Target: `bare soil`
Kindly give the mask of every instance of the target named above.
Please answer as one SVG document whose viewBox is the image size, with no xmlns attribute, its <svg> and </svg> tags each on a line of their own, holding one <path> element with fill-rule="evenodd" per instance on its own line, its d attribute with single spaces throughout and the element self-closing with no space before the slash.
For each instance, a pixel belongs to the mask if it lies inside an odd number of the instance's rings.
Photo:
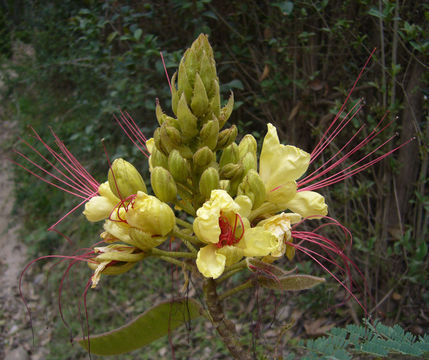
<svg viewBox="0 0 429 360">
<path fill-rule="evenodd" d="M 13 164 L 10 160 L 12 156 L 12 142 L 16 137 L 16 127 L 14 122 L 5 119 L 4 111 L 0 107 L 0 207 L 2 211 L 0 218 L 0 281 L 1 286 L 0 297 L 0 359 L 11 360 L 38 360 L 45 359 L 47 351 L 45 345 L 50 339 L 51 330 L 44 324 L 34 322 L 30 324 L 28 315 L 23 302 L 20 296 L 18 286 L 21 273 L 28 261 L 27 249 L 20 236 L 20 216 L 13 214 L 14 199 Z M 30 272 L 23 281 L 22 291 L 33 311 L 44 313 L 39 301 L 40 287 L 44 277 Z M 34 346 L 33 343 L 32 326 L 36 333 Z"/>
</svg>

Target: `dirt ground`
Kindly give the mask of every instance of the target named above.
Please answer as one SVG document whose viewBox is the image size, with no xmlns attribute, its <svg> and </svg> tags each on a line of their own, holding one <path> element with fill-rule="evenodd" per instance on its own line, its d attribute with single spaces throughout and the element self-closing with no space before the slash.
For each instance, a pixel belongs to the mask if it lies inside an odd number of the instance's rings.
<svg viewBox="0 0 429 360">
<path fill-rule="evenodd" d="M 2 212 L 0 219 L 0 247 L 1 251 L 0 262 L 0 281 L 1 285 L 0 300 L 0 359 L 11 360 L 40 360 L 46 358 L 46 350 L 43 345 L 50 341 L 50 329 L 45 324 L 33 322 L 33 328 L 36 334 L 34 347 L 31 327 L 25 307 L 19 295 L 18 284 L 20 275 L 28 260 L 26 247 L 19 234 L 20 222 L 19 216 L 12 213 L 14 204 L 13 163 L 8 160 L 12 158 L 12 144 L 16 137 L 15 125 L 12 121 L 5 119 L 5 114 L 0 110 L 0 205 Z M 23 292 L 31 308 L 38 313 L 44 311 L 39 301 L 40 288 L 43 283 L 44 274 L 38 275 L 30 272 L 25 278 L 23 284 Z"/>
</svg>

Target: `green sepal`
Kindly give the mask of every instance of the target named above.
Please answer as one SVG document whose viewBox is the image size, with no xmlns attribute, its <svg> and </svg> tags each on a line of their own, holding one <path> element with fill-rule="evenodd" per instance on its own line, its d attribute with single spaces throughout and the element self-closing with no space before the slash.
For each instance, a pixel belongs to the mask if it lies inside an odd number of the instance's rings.
<svg viewBox="0 0 429 360">
<path fill-rule="evenodd" d="M 172 301 L 163 302 L 149 309 L 139 316 L 127 324 L 114 330 L 101 334 L 90 336 L 89 339 L 85 338 L 75 339 L 81 346 L 93 354 L 100 355 L 116 355 L 126 353 L 141 348 L 166 335 L 170 332 L 203 314 L 203 310 L 201 304 L 193 299 L 187 298 L 183 298 Z"/>
</svg>

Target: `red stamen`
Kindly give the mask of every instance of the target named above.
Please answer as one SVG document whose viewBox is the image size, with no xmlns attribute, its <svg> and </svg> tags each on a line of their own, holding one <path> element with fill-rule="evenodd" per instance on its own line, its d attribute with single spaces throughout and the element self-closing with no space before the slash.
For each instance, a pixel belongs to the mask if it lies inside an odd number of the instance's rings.
<svg viewBox="0 0 429 360">
<path fill-rule="evenodd" d="M 161 59 L 162 61 L 166 76 L 169 86 L 171 94 L 172 92 L 172 88 L 170 80 L 167 69 L 165 63 L 164 58 L 162 52 L 160 52 Z"/>
<path fill-rule="evenodd" d="M 241 218 L 237 213 L 235 216 L 234 229 L 230 224 L 225 216 L 221 213 L 219 220 L 219 225 L 221 230 L 221 234 L 219 236 L 219 240 L 216 244 L 217 248 L 221 248 L 225 246 L 230 246 L 234 245 L 239 242 L 242 238 L 244 234 L 244 226 L 243 222 Z M 237 229 L 237 219 L 239 219 L 242 229 L 242 233 L 238 239 L 235 234 Z"/>
<path fill-rule="evenodd" d="M 121 112 L 121 115 L 119 119 L 115 116 L 113 117 L 127 136 L 140 151 L 144 156 L 149 157 L 150 155 L 148 150 L 146 146 L 146 142 L 147 140 L 143 133 L 132 118 L 127 112 Z"/>
</svg>

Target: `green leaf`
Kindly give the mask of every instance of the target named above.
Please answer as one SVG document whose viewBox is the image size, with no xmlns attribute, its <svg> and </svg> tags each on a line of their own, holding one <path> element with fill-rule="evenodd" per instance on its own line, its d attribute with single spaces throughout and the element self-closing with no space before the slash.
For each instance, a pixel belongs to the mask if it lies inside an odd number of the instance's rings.
<svg viewBox="0 0 429 360">
<path fill-rule="evenodd" d="M 134 38 L 138 41 L 141 37 L 143 32 L 142 29 L 138 29 L 134 31 Z"/>
<path fill-rule="evenodd" d="M 186 298 L 178 299 L 178 300 L 163 302 L 148 310 L 124 326 L 108 332 L 96 335 L 90 336 L 90 345 L 88 348 L 88 338 L 83 338 L 77 339 L 80 345 L 94 354 L 101 355 L 113 355 L 125 353 L 135 350 L 144 346 L 167 334 L 182 325 L 202 315 L 202 307 L 200 303 L 192 299 Z"/>
<path fill-rule="evenodd" d="M 292 1 L 285 1 L 281 2 L 273 3 L 272 6 L 274 6 L 280 9 L 280 10 L 283 14 L 284 15 L 289 15 L 291 14 L 293 10 L 294 4 Z"/>
<path fill-rule="evenodd" d="M 308 289 L 313 287 L 321 283 L 325 282 L 324 278 L 317 277 L 309 275 L 291 275 L 283 277 L 276 279 L 267 278 L 263 278 L 257 279 L 260 285 L 266 288 L 277 290 L 298 291 Z"/>
</svg>

